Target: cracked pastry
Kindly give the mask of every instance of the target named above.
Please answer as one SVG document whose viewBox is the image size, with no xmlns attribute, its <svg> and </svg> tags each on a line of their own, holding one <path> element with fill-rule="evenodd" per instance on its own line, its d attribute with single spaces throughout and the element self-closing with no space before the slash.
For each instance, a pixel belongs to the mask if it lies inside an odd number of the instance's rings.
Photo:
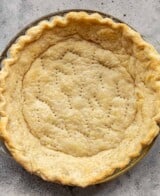
<svg viewBox="0 0 160 196">
<path fill-rule="evenodd" d="M 160 56 L 152 46 L 144 41 L 139 34 L 126 25 L 121 23 L 116 23 L 112 20 L 108 18 L 103 18 L 97 13 L 90 15 L 84 12 L 70 12 L 63 17 L 57 16 L 50 21 L 42 21 L 38 25 L 31 28 L 12 45 L 9 52 L 9 57 L 3 61 L 3 67 L 0 74 L 0 135 L 8 149 L 11 153 L 15 160 L 19 163 L 28 171 L 39 176 L 45 180 L 70 185 L 74 185 L 83 187 L 97 183 L 113 173 L 117 169 L 122 169 L 126 167 L 132 159 L 140 155 L 143 148 L 151 143 L 158 134 L 159 130 L 158 123 L 160 119 L 160 82 L 159 78 L 160 70 Z"/>
</svg>

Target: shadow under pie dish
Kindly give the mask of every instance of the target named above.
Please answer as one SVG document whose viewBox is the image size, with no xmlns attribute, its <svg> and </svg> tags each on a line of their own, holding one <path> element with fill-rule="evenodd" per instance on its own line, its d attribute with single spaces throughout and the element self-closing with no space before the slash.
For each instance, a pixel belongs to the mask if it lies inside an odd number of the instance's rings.
<svg viewBox="0 0 160 196">
<path fill-rule="evenodd" d="M 153 47 L 142 39 L 140 35 L 125 24 L 117 23 L 108 18 L 104 18 L 98 14 L 88 14 L 84 12 L 71 12 L 62 17 L 56 16 L 50 21 L 42 21 L 36 26 L 31 28 L 12 45 L 9 52 L 10 56 L 3 61 L 3 66 L 0 76 L 0 87 L 1 99 L 0 112 L 1 116 L 0 123 L 0 135 L 11 154 L 26 170 L 39 176 L 45 180 L 70 185 L 75 185 L 84 187 L 88 185 L 94 184 L 113 174 L 116 169 L 123 169 L 129 164 L 131 160 L 140 155 L 141 151 L 152 142 L 159 132 L 159 128 L 157 124 L 160 118 L 159 105 L 160 107 L 160 84 L 159 80 L 160 68 L 160 57 Z"/>
</svg>

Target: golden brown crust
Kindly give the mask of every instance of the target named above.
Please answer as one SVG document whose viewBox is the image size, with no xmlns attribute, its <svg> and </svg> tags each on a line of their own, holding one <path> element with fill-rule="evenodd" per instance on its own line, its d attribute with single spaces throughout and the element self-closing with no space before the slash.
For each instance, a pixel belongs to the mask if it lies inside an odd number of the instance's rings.
<svg viewBox="0 0 160 196">
<path fill-rule="evenodd" d="M 44 180 L 63 183 L 61 184 L 75 185 L 84 187 L 95 183 L 103 179 L 107 176 L 110 176 L 118 168 L 122 169 L 126 167 L 132 158 L 139 156 L 143 147 L 150 144 L 160 131 L 156 123 L 160 120 L 160 114 L 159 110 L 160 102 L 160 85 L 159 81 L 160 67 L 160 57 L 153 47 L 144 41 L 139 34 L 128 27 L 127 25 L 113 22 L 111 19 L 103 18 L 97 14 L 93 14 L 89 15 L 84 12 L 72 12 L 63 17 L 56 17 L 51 21 L 42 21 L 35 27 L 30 28 L 25 35 L 20 37 L 18 41 L 11 47 L 9 58 L 4 60 L 3 64 L 4 66 L 0 75 L 0 113 L 1 117 L 0 124 L 0 135 L 4 141 L 7 147 L 17 162 L 18 162 L 28 171 L 42 177 Z M 61 166 L 63 169 L 59 173 L 51 174 L 53 170 L 47 162 L 42 163 L 42 165 L 37 165 L 40 154 L 35 150 L 35 153 L 28 155 L 25 152 L 21 153 L 21 149 L 19 149 L 19 145 L 16 145 L 7 130 L 8 116 L 6 108 L 7 103 L 4 95 L 6 88 L 6 80 L 10 75 L 10 67 L 16 63 L 20 57 L 22 51 L 30 44 L 41 37 L 44 33 L 56 27 L 65 27 L 71 22 L 80 22 L 85 24 L 89 23 L 101 25 L 115 29 L 119 32 L 119 36 L 126 37 L 122 42 L 126 48 L 126 44 L 131 43 L 129 46 L 127 51 L 130 56 L 134 55 L 139 60 L 140 66 L 144 64 L 146 70 L 146 74 L 142 81 L 144 83 L 146 94 L 142 94 L 142 86 L 136 89 L 137 96 L 139 96 L 139 101 L 137 107 L 140 111 L 145 98 L 144 95 L 148 95 L 151 100 L 146 100 L 146 104 L 153 104 L 154 114 L 149 117 L 153 118 L 148 126 L 150 128 L 146 134 L 145 132 L 144 138 L 138 141 L 137 145 L 133 147 L 133 151 L 125 152 L 124 147 L 124 159 L 116 163 L 109 162 L 108 166 L 103 167 L 96 171 L 94 166 L 89 161 L 85 168 L 83 166 L 83 159 L 89 160 L 85 158 L 80 159 L 80 157 L 75 158 L 70 155 L 63 155 L 65 160 L 67 160 L 66 164 L 71 164 L 66 170 L 66 166 L 62 162 Z M 109 149 L 106 154 L 102 152 L 90 158 L 93 163 L 96 159 L 98 165 L 103 161 L 106 156 L 110 156 Z M 60 154 L 53 154 L 48 150 L 42 149 L 42 153 L 47 154 L 46 156 L 54 156 L 49 159 L 56 159 Z M 114 40 L 115 33 L 109 32 L 110 38 Z M 144 112 L 144 117 L 148 111 L 145 107 L 143 110 Z M 41 148 L 41 144 L 36 144 L 36 149 Z M 63 159 L 59 157 L 57 160 L 63 162 Z M 37 156 L 37 160 L 31 160 L 36 156 Z M 34 143 L 31 149 L 35 149 Z M 134 72 L 131 77 L 135 77 Z M 127 39 L 129 43 L 125 43 Z M 154 94 L 152 98 L 151 92 Z M 137 81 L 137 86 L 140 84 Z M 75 172 L 75 167 L 78 170 Z M 70 162 L 66 159 L 72 160 Z M 69 173 L 69 168 L 71 172 Z M 77 163 L 78 160 L 79 166 Z"/>
</svg>

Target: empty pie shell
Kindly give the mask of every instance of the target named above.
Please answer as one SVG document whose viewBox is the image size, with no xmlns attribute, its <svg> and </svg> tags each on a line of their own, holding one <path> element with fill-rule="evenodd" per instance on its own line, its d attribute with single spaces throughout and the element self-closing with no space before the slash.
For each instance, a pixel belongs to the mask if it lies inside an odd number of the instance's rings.
<svg viewBox="0 0 160 196">
<path fill-rule="evenodd" d="M 138 33 L 125 24 L 115 22 L 108 18 L 104 18 L 96 13 L 92 14 L 88 14 L 84 12 L 71 12 L 62 17 L 56 16 L 50 21 L 43 21 L 28 30 L 24 36 L 19 37 L 16 43 L 11 46 L 9 53 L 9 57 L 3 61 L 3 67 L 0 74 L 0 135 L 8 149 L 16 161 L 22 165 L 29 172 L 35 174 L 48 181 L 84 187 L 96 183 L 113 174 L 116 169 L 123 169 L 129 164 L 131 160 L 140 155 L 141 151 L 152 142 L 159 132 L 158 123 L 160 119 L 160 56 L 152 46 L 144 41 Z"/>
</svg>

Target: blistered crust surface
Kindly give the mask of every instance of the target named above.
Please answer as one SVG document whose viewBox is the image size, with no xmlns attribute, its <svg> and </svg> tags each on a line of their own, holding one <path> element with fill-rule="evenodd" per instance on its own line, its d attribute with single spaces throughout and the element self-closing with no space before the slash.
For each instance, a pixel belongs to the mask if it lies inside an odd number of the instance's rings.
<svg viewBox="0 0 160 196">
<path fill-rule="evenodd" d="M 10 57 L 3 62 L 4 67 L 1 72 L 0 78 L 1 94 L 1 117 L 0 126 L 1 130 L 0 134 L 8 148 L 16 160 L 22 164 L 27 170 L 40 176 L 45 180 L 81 186 L 86 186 L 95 183 L 112 174 L 116 168 L 124 168 L 132 158 L 139 155 L 144 145 L 150 144 L 159 131 L 157 124 L 159 120 L 159 72 L 160 58 L 154 48 L 142 40 L 138 33 L 135 32 L 125 25 L 116 23 L 109 19 L 103 19 L 100 15 L 96 14 L 89 15 L 83 12 L 77 13 L 70 13 L 63 17 L 55 17 L 51 22 L 43 21 L 37 26 L 32 28 L 13 45 L 10 50 Z"/>
</svg>

